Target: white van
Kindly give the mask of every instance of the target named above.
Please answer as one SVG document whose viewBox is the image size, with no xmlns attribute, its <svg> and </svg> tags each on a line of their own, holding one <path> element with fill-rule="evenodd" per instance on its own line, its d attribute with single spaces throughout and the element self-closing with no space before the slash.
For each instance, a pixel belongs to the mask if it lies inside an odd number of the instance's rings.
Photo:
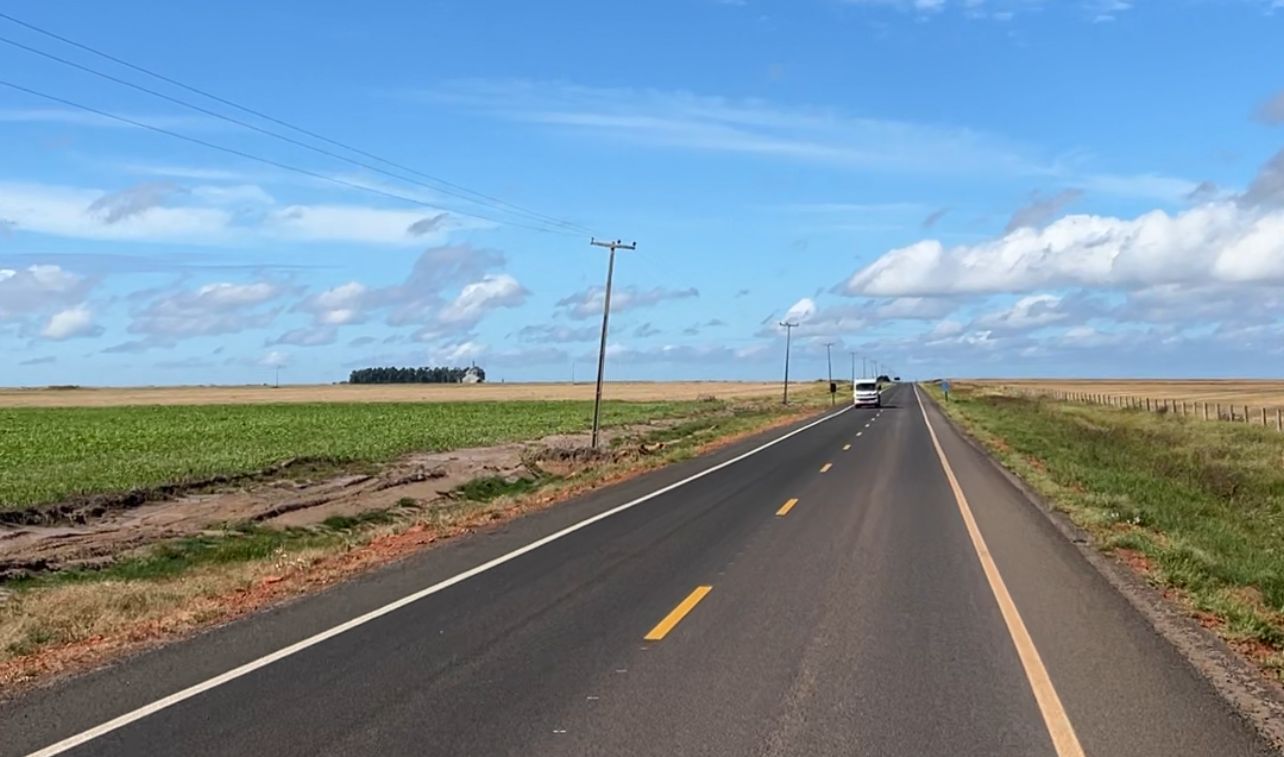
<svg viewBox="0 0 1284 757">
<path fill-rule="evenodd" d="M 879 390 L 878 383 L 874 380 L 858 380 L 854 386 L 854 405 L 858 407 L 881 407 L 881 397 Z"/>
</svg>

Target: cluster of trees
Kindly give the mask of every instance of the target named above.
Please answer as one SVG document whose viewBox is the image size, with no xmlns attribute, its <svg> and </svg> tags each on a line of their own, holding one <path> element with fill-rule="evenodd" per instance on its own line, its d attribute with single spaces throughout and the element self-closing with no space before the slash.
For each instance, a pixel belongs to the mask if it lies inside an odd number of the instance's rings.
<svg viewBox="0 0 1284 757">
<path fill-rule="evenodd" d="M 479 367 L 465 368 L 431 367 L 374 367 L 354 370 L 350 373 L 349 383 L 356 384 L 397 383 L 460 383 L 470 374 L 476 374 L 476 381 L 485 381 L 485 371 Z"/>
</svg>

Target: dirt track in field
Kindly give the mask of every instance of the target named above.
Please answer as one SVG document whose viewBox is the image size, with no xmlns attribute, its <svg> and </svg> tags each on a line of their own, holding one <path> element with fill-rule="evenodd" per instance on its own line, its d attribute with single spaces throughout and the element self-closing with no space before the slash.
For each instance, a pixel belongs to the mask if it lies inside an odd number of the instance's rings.
<svg viewBox="0 0 1284 757">
<path fill-rule="evenodd" d="M 1284 407 L 1284 380 L 1041 380 L 992 380 L 971 380 L 961 383 L 1029 388 L 1046 391 L 1050 390 L 1097 393 L 1106 395 L 1221 404 L 1250 407 L 1255 409 Z"/>
<path fill-rule="evenodd" d="M 488 383 L 482 384 L 312 385 L 258 386 L 90 388 L 58 389 L 50 388 L 0 389 L 0 407 L 97 407 L 131 405 L 173 405 L 337 402 L 420 402 L 558 400 L 592 400 L 595 392 L 593 383 Z M 604 389 L 604 399 L 635 401 L 681 401 L 712 397 L 725 400 L 767 396 L 780 391 L 780 383 L 728 382 L 629 382 L 607 383 Z"/>
</svg>

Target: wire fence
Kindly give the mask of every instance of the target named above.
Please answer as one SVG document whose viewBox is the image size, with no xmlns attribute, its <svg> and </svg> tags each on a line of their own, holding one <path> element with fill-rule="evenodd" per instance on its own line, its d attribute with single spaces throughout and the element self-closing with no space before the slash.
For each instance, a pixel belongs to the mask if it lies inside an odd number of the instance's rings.
<svg viewBox="0 0 1284 757">
<path fill-rule="evenodd" d="M 1135 395 L 1123 395 L 1055 389 L 1037 389 L 1029 387 L 1006 387 L 1011 391 L 1029 397 L 1044 397 L 1064 401 L 1103 405 L 1132 410 L 1212 421 L 1232 422 L 1258 425 L 1284 432 L 1284 408 L 1276 407 L 1270 408 L 1237 403 L 1152 397 Z"/>
</svg>

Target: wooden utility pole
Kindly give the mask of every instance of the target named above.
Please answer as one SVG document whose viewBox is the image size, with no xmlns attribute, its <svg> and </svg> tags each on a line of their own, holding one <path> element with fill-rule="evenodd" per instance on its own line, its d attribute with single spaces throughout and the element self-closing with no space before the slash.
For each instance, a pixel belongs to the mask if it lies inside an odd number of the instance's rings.
<svg viewBox="0 0 1284 757">
<path fill-rule="evenodd" d="M 789 364 L 790 360 L 791 338 L 792 329 L 797 327 L 799 324 L 786 321 L 783 321 L 778 324 L 785 328 L 787 334 L 786 351 L 784 375 L 783 398 L 782 404 L 787 405 L 788 400 Z"/>
<path fill-rule="evenodd" d="M 591 238 L 590 245 L 606 248 L 610 251 L 606 284 L 604 294 L 604 304 L 594 405 L 591 444 L 593 448 L 597 448 L 599 441 L 600 419 L 600 409 L 604 376 L 605 352 L 607 342 L 611 296 L 615 255 L 617 249 L 630 250 L 636 250 L 636 243 L 625 244 L 619 240 L 602 242 Z"/>
</svg>

